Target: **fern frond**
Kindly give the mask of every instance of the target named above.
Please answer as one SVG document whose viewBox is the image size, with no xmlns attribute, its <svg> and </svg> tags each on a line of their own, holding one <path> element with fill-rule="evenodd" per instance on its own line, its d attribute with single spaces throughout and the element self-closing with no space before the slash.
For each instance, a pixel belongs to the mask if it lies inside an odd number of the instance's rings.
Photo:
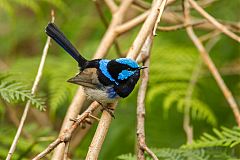
<svg viewBox="0 0 240 160">
<path fill-rule="evenodd" d="M 191 144 L 184 145 L 183 148 L 195 148 L 212 147 L 220 146 L 225 147 L 233 147 L 239 144 L 240 144 L 240 128 L 236 127 L 235 127 L 232 129 L 227 128 L 225 127 L 221 127 L 221 131 L 217 130 L 218 129 L 213 129 L 213 131 L 215 134 L 216 135 L 211 135 L 207 133 L 205 133 L 201 136 L 199 140 L 196 140 Z"/>
<path fill-rule="evenodd" d="M 162 158 L 168 160 L 187 160 L 185 159 L 192 160 L 209 160 L 209 156 L 207 155 L 206 154 L 204 149 L 191 150 L 183 149 L 176 149 L 166 148 L 162 148 L 164 149 L 160 149 L 154 150 L 154 153 L 156 153 L 157 157 Z"/>
<path fill-rule="evenodd" d="M 7 78 L 0 78 L 0 95 L 2 98 L 3 99 L 9 103 L 17 101 L 24 101 L 28 100 L 30 101 L 32 105 L 36 106 L 39 110 L 44 110 L 45 107 L 43 99 L 35 96 L 31 94 L 31 91 L 26 89 L 26 86 L 20 83 L 21 82 L 17 82 L 10 80 L 5 79 Z"/>
<path fill-rule="evenodd" d="M 153 54 L 152 58 L 151 67 L 151 74 L 154 74 L 154 76 L 150 77 L 150 86 L 147 99 L 149 103 L 153 103 L 156 101 L 158 101 L 160 96 L 164 99 L 162 104 L 164 112 L 163 112 L 165 117 L 171 107 L 176 107 L 179 112 L 183 113 L 187 103 L 189 105 L 191 112 L 191 118 L 199 120 L 204 120 L 213 126 L 217 124 L 217 120 L 214 114 L 209 106 L 200 99 L 200 87 L 196 84 L 192 85 L 191 80 L 194 74 L 199 75 L 201 72 L 199 65 L 199 57 L 197 53 L 191 47 L 177 46 L 170 46 L 166 45 L 157 55 Z M 189 87 L 192 91 L 190 95 L 189 94 Z M 191 98 L 185 98 L 189 97 Z"/>
<path fill-rule="evenodd" d="M 117 159 L 122 160 L 136 160 L 136 156 L 129 153 L 130 154 L 124 154 L 117 157 Z"/>
</svg>

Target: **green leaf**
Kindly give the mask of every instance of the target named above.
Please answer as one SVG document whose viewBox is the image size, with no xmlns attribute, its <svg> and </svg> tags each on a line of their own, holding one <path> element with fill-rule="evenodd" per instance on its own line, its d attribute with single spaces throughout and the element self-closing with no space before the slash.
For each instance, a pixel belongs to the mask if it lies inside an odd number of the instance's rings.
<svg viewBox="0 0 240 160">
<path fill-rule="evenodd" d="M 43 99 L 39 97 L 35 96 L 31 94 L 31 91 L 26 89 L 26 86 L 19 82 L 15 82 L 15 81 L 4 78 L 0 74 L 0 94 L 1 98 L 8 102 L 8 103 L 12 103 L 18 101 L 24 101 L 29 100 L 32 105 L 33 105 L 40 110 L 44 110 L 45 108 L 45 103 Z"/>
</svg>

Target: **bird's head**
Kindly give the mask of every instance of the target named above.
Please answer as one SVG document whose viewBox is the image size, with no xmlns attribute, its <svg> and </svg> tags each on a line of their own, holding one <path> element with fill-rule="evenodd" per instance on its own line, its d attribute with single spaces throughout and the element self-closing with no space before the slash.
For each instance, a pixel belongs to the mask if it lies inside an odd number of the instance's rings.
<svg viewBox="0 0 240 160">
<path fill-rule="evenodd" d="M 145 68 L 147 68 L 143 66 L 139 66 L 137 62 L 131 59 L 127 58 L 117 58 L 119 59 L 115 59 L 108 62 L 107 68 L 111 76 L 119 83 L 123 83 L 127 81 L 127 80 L 131 78 L 137 82 L 140 76 L 140 70 Z"/>
</svg>

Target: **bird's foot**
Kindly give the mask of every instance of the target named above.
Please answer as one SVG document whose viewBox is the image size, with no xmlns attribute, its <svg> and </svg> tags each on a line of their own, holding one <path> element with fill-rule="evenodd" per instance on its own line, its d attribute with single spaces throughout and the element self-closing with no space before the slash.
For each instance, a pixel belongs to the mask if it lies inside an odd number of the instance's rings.
<svg viewBox="0 0 240 160">
<path fill-rule="evenodd" d="M 71 118 L 70 121 L 72 121 L 76 123 L 78 122 L 81 128 L 84 128 L 82 129 L 86 128 L 86 124 L 87 124 L 91 125 L 92 123 L 90 118 L 86 118 L 80 122 L 80 118 L 78 117 L 74 118 Z"/>
<path fill-rule="evenodd" d="M 104 110 L 107 111 L 115 120 L 114 109 L 110 107 L 112 106 L 108 104 L 106 106 L 100 103 L 99 103 L 102 107 L 101 111 L 103 112 Z"/>
</svg>

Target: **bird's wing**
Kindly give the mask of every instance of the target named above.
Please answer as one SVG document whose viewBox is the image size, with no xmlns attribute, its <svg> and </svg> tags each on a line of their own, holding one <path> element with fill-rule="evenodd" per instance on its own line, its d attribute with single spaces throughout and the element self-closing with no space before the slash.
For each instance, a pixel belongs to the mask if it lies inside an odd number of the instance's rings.
<svg viewBox="0 0 240 160">
<path fill-rule="evenodd" d="M 74 77 L 68 80 L 68 82 L 80 85 L 84 87 L 93 88 L 93 89 L 98 88 L 99 88 L 100 84 L 99 80 L 98 82 L 97 73 L 96 74 L 97 70 L 96 68 L 86 68 Z"/>
</svg>

